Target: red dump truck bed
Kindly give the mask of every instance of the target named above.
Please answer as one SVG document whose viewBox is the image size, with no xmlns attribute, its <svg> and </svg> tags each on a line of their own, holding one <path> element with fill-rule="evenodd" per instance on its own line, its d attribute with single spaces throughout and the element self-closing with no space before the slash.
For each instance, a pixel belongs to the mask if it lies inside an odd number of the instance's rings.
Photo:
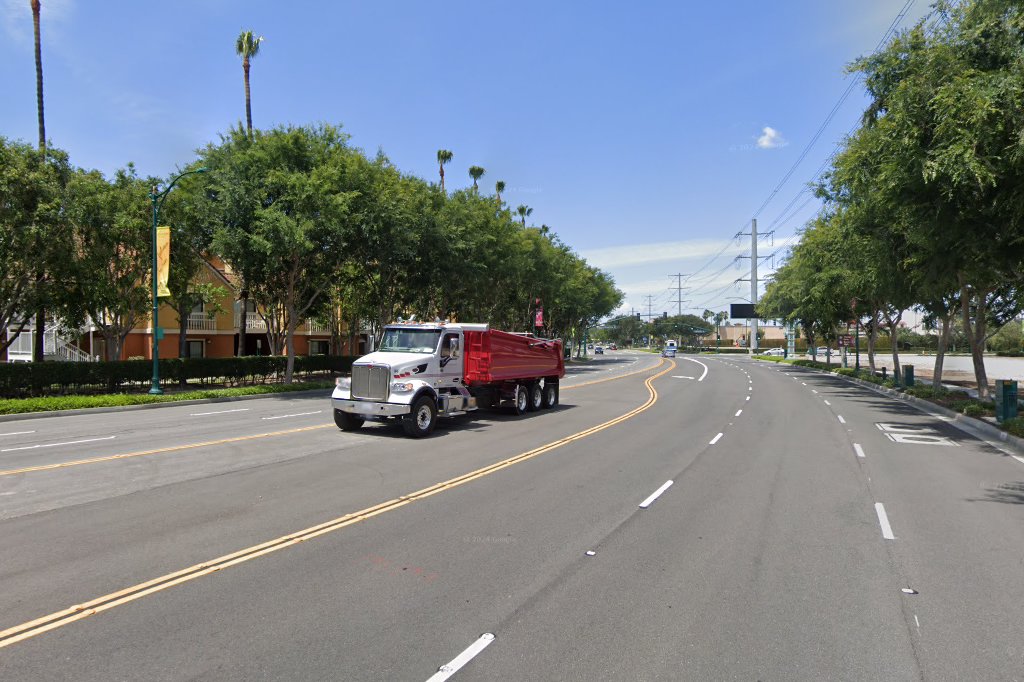
<svg viewBox="0 0 1024 682">
<path fill-rule="evenodd" d="M 548 377 L 561 378 L 565 376 L 562 340 L 549 340 L 527 335 L 488 329 L 482 331 L 468 330 L 464 331 L 465 349 L 465 383 L 475 386 L 510 381 Z"/>
</svg>

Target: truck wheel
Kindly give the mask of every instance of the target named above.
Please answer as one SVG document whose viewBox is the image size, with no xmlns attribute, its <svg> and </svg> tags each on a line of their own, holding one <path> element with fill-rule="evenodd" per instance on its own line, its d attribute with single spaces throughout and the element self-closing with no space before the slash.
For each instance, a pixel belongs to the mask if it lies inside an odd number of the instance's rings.
<svg viewBox="0 0 1024 682">
<path fill-rule="evenodd" d="M 542 406 L 545 408 L 551 408 L 557 405 L 559 397 L 558 388 L 558 384 L 555 382 L 551 382 L 545 381 L 543 389 L 543 402 Z"/>
<path fill-rule="evenodd" d="M 403 418 L 402 424 L 407 435 L 418 438 L 430 435 L 434 429 L 437 419 L 437 405 L 431 396 L 425 395 L 417 399 L 413 404 L 411 413 Z"/>
<path fill-rule="evenodd" d="M 334 418 L 337 426 L 344 431 L 354 431 L 359 429 L 364 423 L 364 418 L 335 408 L 334 413 Z"/>
<path fill-rule="evenodd" d="M 533 383 L 528 388 L 528 396 L 529 400 L 528 405 L 528 410 L 532 412 L 537 411 L 543 406 L 543 394 L 542 389 L 539 383 Z"/>
<path fill-rule="evenodd" d="M 513 410 L 516 415 L 522 415 L 528 411 L 529 404 L 528 387 L 522 384 L 517 384 L 515 388 Z"/>
</svg>

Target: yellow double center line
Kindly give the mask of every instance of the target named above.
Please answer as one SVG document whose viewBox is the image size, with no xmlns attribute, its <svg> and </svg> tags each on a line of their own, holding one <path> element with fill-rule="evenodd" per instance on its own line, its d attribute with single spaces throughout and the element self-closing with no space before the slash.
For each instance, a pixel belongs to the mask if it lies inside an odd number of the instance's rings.
<svg viewBox="0 0 1024 682">
<path fill-rule="evenodd" d="M 462 485 L 587 437 L 623 422 L 649 409 L 657 401 L 658 395 L 652 381 L 674 369 L 676 365 L 670 360 L 670 366 L 644 381 L 649 393 L 648 399 L 640 406 L 620 416 L 585 430 L 493 464 L 417 491 L 245 549 L 191 566 L 97 598 L 13 627 L 0 632 L 0 648 L 5 647 L 149 595 L 308 540 L 346 527 Z"/>
</svg>

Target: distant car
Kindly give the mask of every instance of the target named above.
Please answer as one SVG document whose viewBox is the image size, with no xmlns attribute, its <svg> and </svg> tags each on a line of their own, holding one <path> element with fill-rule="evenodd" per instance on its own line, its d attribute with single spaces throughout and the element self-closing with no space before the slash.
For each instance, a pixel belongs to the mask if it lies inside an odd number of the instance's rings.
<svg viewBox="0 0 1024 682">
<path fill-rule="evenodd" d="M 785 355 L 785 351 L 781 348 L 771 348 L 762 352 L 761 355 L 770 356 L 778 356 L 780 357 Z"/>
<path fill-rule="evenodd" d="M 613 350 L 617 350 L 617 345 L 613 343 L 609 345 L 609 349 L 615 351 Z"/>
<path fill-rule="evenodd" d="M 838 355 L 838 351 L 833 352 L 829 347 L 819 347 L 816 351 L 816 356 L 826 357 L 826 358 L 834 355 Z M 809 350 L 807 354 L 811 354 Z"/>
<path fill-rule="evenodd" d="M 663 348 L 662 353 L 661 352 L 662 357 L 671 358 L 676 357 L 676 349 L 675 345 L 670 347 Z"/>
<path fill-rule="evenodd" d="M 594 350 L 595 354 L 604 354 L 604 348 L 600 346 L 596 346 Z"/>
</svg>

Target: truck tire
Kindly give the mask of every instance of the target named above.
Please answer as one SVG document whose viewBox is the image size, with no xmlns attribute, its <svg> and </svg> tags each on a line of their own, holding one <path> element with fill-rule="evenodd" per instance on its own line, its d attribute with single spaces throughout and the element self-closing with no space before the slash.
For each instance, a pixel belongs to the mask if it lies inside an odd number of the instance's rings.
<svg viewBox="0 0 1024 682">
<path fill-rule="evenodd" d="M 430 395 L 423 395 L 414 401 L 411 413 L 402 419 L 402 425 L 407 435 L 417 438 L 429 436 L 434 429 L 437 419 L 437 408 L 435 400 Z"/>
<path fill-rule="evenodd" d="M 521 415 L 527 412 L 529 407 L 529 389 L 527 385 L 523 384 L 516 384 L 513 400 L 513 410 L 516 415 Z"/>
<path fill-rule="evenodd" d="M 335 408 L 334 413 L 335 424 L 343 431 L 354 431 L 359 429 L 364 423 L 364 418 Z"/>
<path fill-rule="evenodd" d="M 558 403 L 559 395 L 557 382 L 545 381 L 543 389 L 543 401 L 542 405 L 544 409 L 555 407 Z"/>
<path fill-rule="evenodd" d="M 528 410 L 532 412 L 540 410 L 543 405 L 543 393 L 539 382 L 528 385 Z"/>
</svg>

